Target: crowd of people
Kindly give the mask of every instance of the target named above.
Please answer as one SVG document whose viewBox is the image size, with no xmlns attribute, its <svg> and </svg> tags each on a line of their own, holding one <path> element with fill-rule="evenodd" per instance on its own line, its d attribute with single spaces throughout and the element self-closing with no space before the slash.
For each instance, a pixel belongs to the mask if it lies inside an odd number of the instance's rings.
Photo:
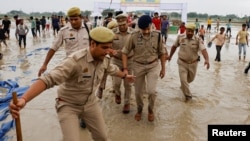
<svg viewBox="0 0 250 141">
<path fill-rule="evenodd" d="M 169 20 L 166 14 L 154 13 L 153 17 L 146 15 L 138 16 L 131 13 L 125 13 L 121 11 L 116 12 L 114 16 L 110 12 L 106 18 L 102 20 L 102 17 L 95 17 L 92 25 L 87 17 L 80 14 L 81 10 L 77 7 L 71 7 L 67 13 L 67 19 L 53 15 L 52 20 L 48 22 L 49 18 L 42 17 L 42 21 L 36 18 L 30 17 L 32 35 L 35 39 L 40 32 L 37 25 L 42 25 L 42 32 L 52 25 L 55 38 L 38 73 L 38 80 L 32 84 L 22 97 L 19 98 L 17 104 L 11 102 L 9 106 L 12 117 L 17 119 L 20 115 L 20 111 L 27 103 L 47 89 L 51 88 L 58 84 L 57 98 L 55 99 L 56 105 L 56 110 L 63 135 L 63 141 L 80 141 L 79 120 L 82 120 L 91 133 L 93 140 L 104 141 L 108 140 L 106 124 L 102 115 L 102 111 L 98 104 L 98 98 L 102 99 L 108 75 L 112 75 L 112 86 L 116 104 L 123 104 L 122 112 L 127 115 L 130 111 L 130 98 L 133 93 L 136 99 L 136 107 L 137 111 L 133 118 L 137 121 L 142 120 L 142 116 L 145 103 L 143 97 L 146 92 L 148 96 L 147 109 L 149 122 L 155 121 L 155 103 L 157 95 L 157 86 L 158 78 L 164 78 L 166 70 L 166 62 L 171 61 L 176 51 L 179 47 L 177 61 L 179 70 L 180 86 L 185 102 L 191 101 L 193 96 L 188 85 L 195 80 L 201 53 L 204 58 L 204 64 L 208 70 L 210 68 L 209 55 L 204 44 L 204 33 L 210 31 L 211 27 L 211 21 L 208 22 L 207 30 L 205 31 L 205 27 L 199 24 L 197 19 L 195 23 L 184 23 L 179 27 L 180 31 L 169 53 L 166 47 L 169 25 Z M 245 60 L 246 53 L 244 48 L 248 43 L 248 34 L 246 28 L 246 24 L 242 24 L 242 29 L 238 33 L 236 39 L 236 44 L 239 45 L 239 61 L 241 58 L 241 50 L 243 47 L 243 59 Z M 221 61 L 220 51 L 226 39 L 225 28 L 218 25 L 218 33 L 209 42 L 216 40 L 216 47 L 217 53 L 215 61 Z M 56 52 L 62 45 L 64 43 L 66 58 L 58 65 L 47 73 L 44 73 L 47 69 L 48 64 Z M 21 46 L 20 40 L 24 41 L 25 48 L 25 37 L 30 30 L 23 23 L 23 19 L 18 19 L 17 30 L 20 48 Z M 124 96 L 122 97 L 121 85 L 123 82 Z M 3 27 L 4 31 L 4 35 L 8 34 Z M 134 82 L 134 88 L 130 85 Z M 200 37 L 196 35 L 203 35 Z"/>
</svg>

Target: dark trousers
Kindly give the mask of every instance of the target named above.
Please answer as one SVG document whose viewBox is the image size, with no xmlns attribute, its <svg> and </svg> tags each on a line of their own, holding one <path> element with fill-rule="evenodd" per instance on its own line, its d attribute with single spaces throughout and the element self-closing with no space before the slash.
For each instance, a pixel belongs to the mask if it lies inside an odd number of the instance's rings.
<svg viewBox="0 0 250 141">
<path fill-rule="evenodd" d="M 34 37 L 38 36 L 36 34 L 36 28 L 31 28 L 32 33 L 33 37 Z"/>
<path fill-rule="evenodd" d="M 217 53 L 216 56 L 215 61 L 221 61 L 221 55 L 220 54 L 222 46 L 220 46 L 216 45 L 216 49 Z"/>
<path fill-rule="evenodd" d="M 26 47 L 26 35 L 19 35 L 19 47 L 21 47 L 21 43 L 23 39 L 24 47 Z"/>
</svg>

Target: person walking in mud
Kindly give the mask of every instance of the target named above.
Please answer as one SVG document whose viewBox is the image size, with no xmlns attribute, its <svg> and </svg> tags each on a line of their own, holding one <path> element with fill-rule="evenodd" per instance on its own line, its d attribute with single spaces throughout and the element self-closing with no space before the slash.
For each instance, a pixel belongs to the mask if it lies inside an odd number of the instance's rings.
<svg viewBox="0 0 250 141">
<path fill-rule="evenodd" d="M 239 60 L 241 60 L 241 55 L 243 50 L 243 61 L 245 61 L 246 55 L 246 46 L 248 46 L 248 38 L 249 34 L 246 30 L 246 24 L 244 24 L 246 23 L 242 24 L 242 30 L 241 30 L 237 33 L 236 40 L 236 45 L 238 45 L 239 50 L 238 55 L 239 53 Z"/>
<path fill-rule="evenodd" d="M 24 20 L 22 19 L 20 19 L 20 22 L 18 26 L 17 27 L 17 31 L 19 42 L 19 43 L 20 50 L 22 46 L 21 45 L 23 40 L 23 44 L 24 46 L 22 47 L 26 48 L 26 38 L 29 31 L 29 30 L 28 26 L 24 24 Z"/>
<path fill-rule="evenodd" d="M 81 12 L 79 8 L 77 7 L 73 7 L 69 9 L 67 15 L 69 18 L 70 24 L 60 29 L 60 30 L 53 43 L 46 56 L 45 60 L 43 64 L 39 70 L 38 74 L 39 78 L 43 72 L 44 73 L 47 69 L 47 66 L 50 61 L 56 52 L 62 45 L 63 41 L 65 44 L 65 48 L 66 56 L 70 55 L 70 54 L 83 48 L 87 48 L 89 45 L 89 31 L 88 27 L 83 25 L 82 23 Z M 81 124 L 84 129 L 85 126 L 82 120 L 81 123 Z"/>
<path fill-rule="evenodd" d="M 152 21 L 151 17 L 147 15 L 144 15 L 139 18 L 138 23 L 140 30 L 133 32 L 127 41 L 122 51 L 122 57 L 124 73 L 125 71 L 128 75 L 128 59 L 132 51 L 134 53 L 133 58 L 133 72 L 136 77 L 134 84 L 135 90 L 135 94 L 137 106 L 137 112 L 135 116 L 135 120 L 140 121 L 142 117 L 142 114 L 144 105 L 143 100 L 143 96 L 144 88 L 147 87 L 148 101 L 148 121 L 154 121 L 154 107 L 157 94 L 156 89 L 158 77 L 163 78 L 165 75 L 165 54 L 167 54 L 167 51 L 165 47 L 165 43 L 162 39 L 161 33 L 159 31 L 151 29 Z M 159 60 L 160 58 L 160 64 Z"/>
<path fill-rule="evenodd" d="M 0 25 L 0 48 L 1 46 L 2 41 L 7 48 L 6 38 L 5 31 L 2 27 L 2 25 Z"/>
<path fill-rule="evenodd" d="M 226 24 L 226 28 L 227 26 L 226 30 L 226 34 L 227 38 L 231 38 L 231 20 L 230 18 Z"/>
<path fill-rule="evenodd" d="M 122 49 L 124 46 L 128 38 L 133 31 L 132 27 L 129 27 L 128 24 L 127 20 L 128 16 L 127 14 L 120 14 L 115 17 L 118 25 L 118 28 L 113 29 L 114 34 L 115 32 L 115 37 L 113 43 L 113 48 L 116 52 L 116 54 L 112 55 L 111 62 L 112 63 L 118 66 L 120 70 L 125 70 L 129 73 L 127 74 L 132 74 L 133 55 L 132 51 L 128 56 L 127 68 L 123 68 L 122 59 Z M 132 90 L 132 86 L 126 81 L 125 81 L 118 77 L 112 77 L 112 84 L 115 95 L 115 100 L 116 104 L 121 104 L 121 85 L 123 80 L 124 92 L 124 104 L 122 112 L 125 114 L 129 113 L 130 111 L 130 101 Z"/>
<path fill-rule="evenodd" d="M 18 118 L 20 115 L 20 110 L 24 108 L 26 104 L 44 91 L 58 85 L 58 96 L 56 99 L 56 109 L 63 136 L 63 141 L 81 141 L 84 139 L 80 139 L 79 117 L 84 119 L 94 141 L 108 141 L 107 129 L 100 106 L 95 95 L 95 91 L 100 82 L 105 70 L 110 75 L 120 77 L 129 82 L 134 82 L 135 76 L 127 74 L 119 70 L 118 66 L 109 63 L 110 59 L 106 55 L 112 52 L 112 45 L 114 34 L 112 31 L 104 27 L 98 27 L 90 31 L 91 40 L 89 48 L 82 49 L 73 53 L 54 68 L 49 73 L 42 76 L 35 82 L 28 89 L 21 98 L 18 99 L 17 104 L 10 102 L 9 109 L 13 118 Z"/>
<path fill-rule="evenodd" d="M 221 60 L 221 55 L 220 51 L 221 53 L 221 48 L 222 48 L 224 44 L 226 39 L 226 35 L 224 34 L 225 28 L 223 27 L 220 28 L 220 33 L 216 34 L 211 40 L 212 41 L 208 41 L 211 42 L 216 39 L 216 50 L 217 52 L 215 60 L 216 61 L 220 62 Z"/>
<path fill-rule="evenodd" d="M 5 15 L 3 20 L 1 24 L 3 25 L 3 29 L 6 35 L 6 39 L 8 39 L 9 41 L 10 37 L 10 32 L 11 22 L 8 17 L 9 16 Z"/>
<path fill-rule="evenodd" d="M 179 47 L 178 58 L 177 62 L 179 70 L 179 74 L 181 85 L 181 89 L 185 97 L 186 102 L 191 100 L 192 99 L 192 95 L 189 88 L 189 83 L 191 83 L 195 78 L 197 70 L 198 62 L 198 58 L 200 50 L 205 60 L 204 64 L 208 70 L 210 66 L 209 61 L 209 57 L 203 41 L 202 39 L 194 35 L 195 29 L 195 24 L 190 23 L 186 25 L 186 34 L 182 34 L 177 36 L 177 38 L 172 47 L 170 53 L 169 57 L 167 59 L 170 61 L 176 50 L 178 46 Z"/>
</svg>

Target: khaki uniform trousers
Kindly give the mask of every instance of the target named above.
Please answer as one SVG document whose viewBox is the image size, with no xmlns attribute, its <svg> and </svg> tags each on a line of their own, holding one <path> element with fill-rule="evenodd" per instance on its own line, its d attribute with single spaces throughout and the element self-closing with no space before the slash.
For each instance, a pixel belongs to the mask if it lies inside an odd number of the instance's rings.
<svg viewBox="0 0 250 141">
<path fill-rule="evenodd" d="M 189 83 L 191 83 L 195 78 L 197 70 L 198 62 L 192 63 L 193 64 L 188 64 L 178 59 L 179 76 L 180 78 L 181 85 L 181 89 L 184 95 L 187 96 L 192 96 L 192 95 L 189 88 Z"/>
<path fill-rule="evenodd" d="M 159 65 L 158 61 L 153 62 L 155 63 L 145 65 L 134 62 L 133 67 L 134 68 L 133 71 L 136 78 L 134 83 L 136 100 L 138 111 L 139 112 L 141 112 L 143 108 L 144 105 L 143 100 L 143 93 L 146 91 L 142 89 L 147 88 L 148 100 L 148 109 L 149 107 L 152 111 L 153 110 L 157 92 L 156 91 L 157 81 L 158 81 L 160 65 Z"/>
<path fill-rule="evenodd" d="M 119 95 L 120 97 L 121 93 L 121 85 L 123 80 L 124 92 L 124 104 L 130 104 L 130 100 L 132 89 L 132 85 L 125 80 L 120 78 L 121 77 L 118 77 L 112 76 L 112 82 L 113 88 L 115 95 Z M 112 58 L 112 64 L 113 64 L 117 65 L 120 69 L 121 71 L 123 67 L 122 65 L 122 61 L 114 58 Z M 128 60 L 128 74 L 132 74 L 132 60 Z"/>
<path fill-rule="evenodd" d="M 63 136 L 63 141 L 83 141 L 81 140 L 80 139 L 80 128 L 79 115 L 84 120 L 86 125 L 90 132 L 93 140 L 96 141 L 107 141 L 107 130 L 105 122 L 102 113 L 101 109 L 98 104 L 99 103 L 95 103 L 88 105 L 75 105 L 67 103 L 60 101 L 58 101 L 56 105 L 57 112 L 62 132 Z"/>
</svg>

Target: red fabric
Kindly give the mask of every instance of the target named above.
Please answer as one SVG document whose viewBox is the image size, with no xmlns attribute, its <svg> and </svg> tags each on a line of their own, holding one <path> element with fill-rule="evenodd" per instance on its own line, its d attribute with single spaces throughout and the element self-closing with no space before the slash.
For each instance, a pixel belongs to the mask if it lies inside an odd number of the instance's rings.
<svg viewBox="0 0 250 141">
<path fill-rule="evenodd" d="M 186 28 L 185 26 L 181 26 L 179 27 L 180 31 L 180 34 L 183 34 L 185 32 Z"/>
<path fill-rule="evenodd" d="M 18 25 L 19 24 L 21 20 L 19 19 L 16 20 L 16 25 Z"/>
<path fill-rule="evenodd" d="M 158 18 L 154 17 L 153 19 L 152 17 L 152 22 L 155 26 L 157 30 L 160 30 L 161 26 L 161 22 L 160 18 Z"/>
</svg>

